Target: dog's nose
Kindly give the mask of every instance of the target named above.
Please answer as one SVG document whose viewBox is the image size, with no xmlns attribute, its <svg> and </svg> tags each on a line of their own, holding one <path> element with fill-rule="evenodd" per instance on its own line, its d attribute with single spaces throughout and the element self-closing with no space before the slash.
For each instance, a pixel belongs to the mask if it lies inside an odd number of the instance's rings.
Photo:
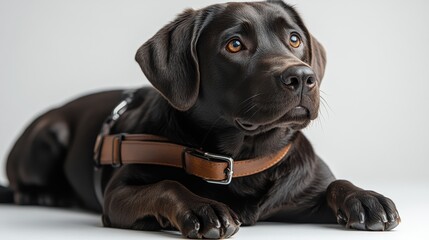
<svg viewBox="0 0 429 240">
<path fill-rule="evenodd" d="M 309 90 L 315 86 L 316 82 L 315 75 L 311 68 L 310 68 L 306 66 L 292 66 L 287 69 L 281 74 L 280 79 L 281 81 L 287 89 L 289 89 L 293 91 Z"/>
</svg>

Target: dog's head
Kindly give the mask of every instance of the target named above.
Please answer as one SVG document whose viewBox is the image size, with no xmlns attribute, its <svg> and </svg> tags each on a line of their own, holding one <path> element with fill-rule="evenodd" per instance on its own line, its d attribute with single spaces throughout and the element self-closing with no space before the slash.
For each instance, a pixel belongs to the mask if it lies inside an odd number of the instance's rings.
<svg viewBox="0 0 429 240">
<path fill-rule="evenodd" d="M 294 9 L 281 1 L 269 1 L 254 3 L 232 3 L 213 5 L 197 11 L 187 10 L 159 31 L 138 50 L 136 58 L 148 79 L 170 103 L 175 108 L 182 111 L 192 111 L 198 120 L 209 125 L 221 119 L 224 125 L 237 130 L 245 136 L 254 136 L 276 129 L 300 129 L 307 126 L 309 122 L 317 117 L 319 106 L 319 87 L 324 74 L 326 60 L 323 48 L 309 32 Z"/>
</svg>

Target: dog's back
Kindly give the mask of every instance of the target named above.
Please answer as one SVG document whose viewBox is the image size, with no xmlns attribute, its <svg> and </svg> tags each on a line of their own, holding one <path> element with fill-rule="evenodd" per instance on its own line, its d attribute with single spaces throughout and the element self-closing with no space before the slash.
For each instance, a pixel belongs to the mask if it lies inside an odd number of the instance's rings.
<svg viewBox="0 0 429 240">
<path fill-rule="evenodd" d="M 93 169 L 92 164 L 92 147 L 102 123 L 111 110 L 121 97 L 121 91 L 107 91 L 84 96 L 43 114 L 31 123 L 19 138 L 13 147 L 8 157 L 7 164 L 7 173 L 10 183 L 10 189 L 1 189 L 1 202 L 12 202 L 12 190 L 14 194 L 14 202 L 18 204 L 31 205 L 63 206 L 83 203 L 92 210 L 98 210 L 100 207 L 93 203 L 94 192 L 91 178 Z M 71 149 L 80 149 L 75 152 Z"/>
</svg>

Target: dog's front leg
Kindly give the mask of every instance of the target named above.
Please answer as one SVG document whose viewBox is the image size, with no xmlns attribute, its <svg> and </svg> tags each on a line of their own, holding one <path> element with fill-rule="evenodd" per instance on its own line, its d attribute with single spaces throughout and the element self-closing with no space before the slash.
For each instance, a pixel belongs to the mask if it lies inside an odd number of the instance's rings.
<svg viewBox="0 0 429 240">
<path fill-rule="evenodd" d="M 376 192 L 372 191 L 364 190 L 355 186 L 350 182 L 343 180 L 337 180 L 330 184 L 327 190 L 327 202 L 336 215 L 338 223 L 347 226 L 345 227 L 361 230 L 376 230 L 380 231 L 394 229 L 400 222 L 400 217 L 393 201 Z"/>
<path fill-rule="evenodd" d="M 146 185 L 139 185 L 124 183 L 119 181 L 111 183 L 106 189 L 104 210 L 103 215 L 103 225 L 110 227 L 125 228 L 143 230 L 155 230 L 175 228 L 181 231 L 182 235 L 189 238 L 226 238 L 231 236 L 239 230 L 240 222 L 235 213 L 228 207 L 225 204 L 197 196 L 181 184 L 175 181 L 170 181 L 166 180 L 154 184 Z"/>
</svg>

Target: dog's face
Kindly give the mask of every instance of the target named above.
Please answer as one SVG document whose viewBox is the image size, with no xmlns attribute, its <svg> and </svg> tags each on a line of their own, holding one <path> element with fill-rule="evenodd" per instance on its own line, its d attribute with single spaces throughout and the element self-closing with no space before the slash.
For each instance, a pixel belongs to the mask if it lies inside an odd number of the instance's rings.
<svg viewBox="0 0 429 240">
<path fill-rule="evenodd" d="M 191 110 L 199 121 L 207 125 L 221 120 L 224 126 L 236 129 L 245 136 L 252 136 L 278 129 L 300 129 L 307 126 L 309 122 L 317 117 L 319 105 L 319 87 L 324 73 L 325 57 L 323 48 L 308 32 L 299 16 L 292 8 L 280 1 L 253 3 L 230 3 L 210 6 L 197 11 L 189 10 L 184 12 L 174 21 L 162 29 L 139 49 L 136 58 L 149 80 L 174 107 L 183 111 Z"/>
<path fill-rule="evenodd" d="M 203 29 L 197 45 L 197 51 L 199 60 L 201 84 L 198 104 L 205 105 L 204 109 L 211 109 L 206 114 L 213 114 L 224 117 L 228 121 L 242 131 L 250 135 L 268 131 L 274 128 L 283 127 L 302 128 L 317 116 L 319 104 L 319 78 L 310 66 L 311 52 L 311 37 L 294 11 L 277 4 L 263 3 L 246 4 L 237 3 L 228 5 Z"/>
</svg>

